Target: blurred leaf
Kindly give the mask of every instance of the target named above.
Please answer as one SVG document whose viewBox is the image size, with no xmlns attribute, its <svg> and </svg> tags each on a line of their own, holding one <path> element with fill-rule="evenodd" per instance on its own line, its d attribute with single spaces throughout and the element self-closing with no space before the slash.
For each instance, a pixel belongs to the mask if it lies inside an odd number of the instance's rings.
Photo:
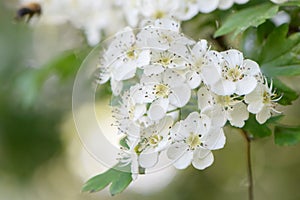
<svg viewBox="0 0 300 200">
<path fill-rule="evenodd" d="M 96 192 L 101 190 L 108 186 L 110 183 L 110 191 L 111 195 L 115 195 L 120 193 L 125 189 L 129 186 L 128 185 L 132 182 L 132 177 L 130 172 L 128 172 L 127 173 L 129 165 L 124 167 L 118 167 L 112 168 L 102 174 L 96 176 L 87 181 L 84 185 L 82 189 L 83 192 Z"/>
<path fill-rule="evenodd" d="M 123 137 L 121 140 L 120 138 L 119 144 L 123 147 L 127 149 L 129 149 L 129 147 L 127 143 L 127 136 Z"/>
<path fill-rule="evenodd" d="M 275 78 L 273 78 L 273 84 L 275 89 L 276 87 L 277 94 L 282 95 L 282 97 L 278 102 L 279 104 L 284 105 L 290 105 L 293 103 L 291 102 L 295 100 L 300 96 L 295 91 L 287 86 L 279 80 Z"/>
<path fill-rule="evenodd" d="M 276 126 L 274 131 L 275 133 L 275 143 L 278 145 L 292 145 L 296 144 L 300 142 L 300 127 L 290 127 Z"/>
<path fill-rule="evenodd" d="M 245 130 L 252 135 L 253 135 L 254 138 L 261 138 L 269 136 L 272 134 L 272 130 L 266 125 L 268 125 L 268 121 L 264 124 L 259 124 L 255 118 L 255 115 L 251 114 L 250 114 L 249 118 L 246 122 L 244 127 L 242 128 Z"/>
<path fill-rule="evenodd" d="M 298 0 L 296 0 L 292 1 L 294 0 L 290 1 L 280 4 L 281 7 L 288 6 L 296 6 L 300 7 L 300 1 Z"/>
<path fill-rule="evenodd" d="M 278 12 L 279 6 L 277 5 L 272 4 L 268 3 L 266 3 L 259 5 L 244 9 L 233 14 L 228 17 L 223 25 L 215 32 L 214 37 L 218 37 L 229 33 L 234 31 L 232 38 L 234 38 L 240 33 L 244 31 L 250 27 L 256 27 L 263 23 L 268 19 L 272 18 Z"/>
</svg>

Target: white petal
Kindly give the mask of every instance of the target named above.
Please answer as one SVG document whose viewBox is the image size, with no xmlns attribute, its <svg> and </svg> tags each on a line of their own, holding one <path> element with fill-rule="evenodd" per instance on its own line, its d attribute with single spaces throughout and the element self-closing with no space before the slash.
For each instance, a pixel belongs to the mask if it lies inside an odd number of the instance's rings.
<svg viewBox="0 0 300 200">
<path fill-rule="evenodd" d="M 228 110 L 228 120 L 229 120 L 231 125 L 234 126 L 238 127 L 240 128 L 244 126 L 245 122 L 249 117 L 249 113 L 247 109 L 247 106 L 243 103 L 241 102 L 234 105 L 232 110 Z"/>
<path fill-rule="evenodd" d="M 185 151 L 183 155 L 172 164 L 178 169 L 184 169 L 188 167 L 191 163 L 193 159 L 193 152 L 191 151 Z"/>
<path fill-rule="evenodd" d="M 231 68 L 235 68 L 237 66 L 241 66 L 243 63 L 243 54 L 239 51 L 234 49 L 230 49 L 232 50 L 228 50 L 220 53 L 222 54 L 224 58 L 227 62 L 229 66 L 227 67 Z"/>
<path fill-rule="evenodd" d="M 123 82 L 121 81 L 117 81 L 114 79 L 110 79 L 111 88 L 113 93 L 113 95 L 117 96 L 121 93 L 123 86 Z"/>
<path fill-rule="evenodd" d="M 250 75 L 254 76 L 255 75 L 261 72 L 258 64 L 254 61 L 247 59 L 245 61 L 244 59 L 243 66 L 245 68 L 244 73 Z"/>
<path fill-rule="evenodd" d="M 129 62 L 117 62 L 115 67 L 112 73 L 113 73 L 113 77 L 118 81 L 126 80 L 131 78 L 134 77 L 136 70 L 136 63 L 132 61 L 127 61 Z"/>
<path fill-rule="evenodd" d="M 201 110 L 201 114 L 202 113 L 210 117 L 211 122 L 211 126 L 218 127 L 223 127 L 225 124 L 227 120 L 225 111 L 223 109 L 220 105 L 214 105 L 216 106 L 208 107 L 205 109 Z"/>
<path fill-rule="evenodd" d="M 211 90 L 216 93 L 216 94 L 225 96 L 226 95 L 232 95 L 236 90 L 236 84 L 230 81 L 226 80 L 221 80 L 221 79 L 213 85 L 211 86 Z"/>
<path fill-rule="evenodd" d="M 214 159 L 212 152 L 210 150 L 200 149 L 195 152 L 194 153 L 193 159 L 192 163 L 195 168 L 201 170 L 202 170 L 208 167 L 213 163 Z"/>
<path fill-rule="evenodd" d="M 137 67 L 142 67 L 149 64 L 150 62 L 150 58 L 151 58 L 150 54 L 150 50 L 145 50 L 140 53 L 136 62 L 137 62 Z"/>
<path fill-rule="evenodd" d="M 143 151 L 143 153 L 142 151 L 139 157 L 139 162 L 141 167 L 145 168 L 149 168 L 154 167 L 157 162 L 158 162 L 158 152 L 148 152 Z"/>
<path fill-rule="evenodd" d="M 256 102 L 251 102 L 248 106 L 247 108 L 249 112 L 255 114 L 259 113 L 262 109 L 264 105 L 261 101 L 254 101 Z"/>
<path fill-rule="evenodd" d="M 197 88 L 200 84 L 202 80 L 201 76 L 199 76 L 201 75 L 195 72 L 190 72 L 192 73 L 188 73 L 187 76 L 187 81 L 188 85 L 192 88 L 190 89 L 194 89 Z"/>
<path fill-rule="evenodd" d="M 186 151 L 187 149 L 187 145 L 185 144 L 176 144 L 176 143 L 173 145 L 169 147 L 171 148 L 168 148 L 167 153 L 168 158 L 172 160 L 176 160 L 180 158 Z"/>
<path fill-rule="evenodd" d="M 166 114 L 168 108 L 169 102 L 169 100 L 165 98 L 161 98 L 156 100 L 150 105 L 150 107 L 148 113 L 149 118 L 153 120 L 159 120 L 163 118 Z"/>
<path fill-rule="evenodd" d="M 217 8 L 219 1 L 220 0 L 210 0 L 209 3 L 206 1 L 202 0 L 198 0 L 198 7 L 200 12 L 205 13 L 209 13 L 213 11 Z"/>
<path fill-rule="evenodd" d="M 210 65 L 205 65 L 207 66 L 203 66 L 202 71 L 204 82 L 208 84 L 208 85 L 212 85 L 219 81 L 221 79 L 220 70 L 220 66 Z"/>
<path fill-rule="evenodd" d="M 204 86 L 200 88 L 197 93 L 198 101 L 198 106 L 200 110 L 205 109 L 205 108 L 213 106 L 214 101 L 213 98 L 212 94 L 207 87 Z"/>
<path fill-rule="evenodd" d="M 159 74 L 163 72 L 165 70 L 163 66 L 161 65 L 155 64 L 153 65 L 147 65 L 143 67 L 144 71 L 144 74 L 148 76 L 152 75 L 153 74 Z"/>
<path fill-rule="evenodd" d="M 190 99 L 191 95 L 191 91 L 189 86 L 186 84 L 181 84 L 183 85 L 173 88 L 172 87 L 172 92 L 169 96 L 170 102 L 171 104 L 177 107 L 182 107 L 186 105 Z"/>
<path fill-rule="evenodd" d="M 211 150 L 220 149 L 224 147 L 226 140 L 226 138 L 224 132 L 222 128 L 211 128 L 207 134 L 203 136 L 204 147 Z"/>
<path fill-rule="evenodd" d="M 141 117 L 146 113 L 146 105 L 144 104 L 139 104 L 135 106 L 134 113 L 134 120 L 137 120 Z"/>
<path fill-rule="evenodd" d="M 246 77 L 241 80 L 239 80 L 236 84 L 236 94 L 241 95 L 249 94 L 251 92 L 255 89 L 257 84 L 257 80 L 253 77 Z"/>
<path fill-rule="evenodd" d="M 171 87 L 175 87 L 180 86 L 184 83 L 185 79 L 186 78 L 184 78 L 178 73 L 172 70 L 166 70 L 162 77 L 163 81 L 164 84 L 168 84 Z"/>
<path fill-rule="evenodd" d="M 260 112 L 256 114 L 256 119 L 260 124 L 264 124 L 271 116 L 271 114 L 270 109 L 266 106 L 264 106 Z"/>
</svg>

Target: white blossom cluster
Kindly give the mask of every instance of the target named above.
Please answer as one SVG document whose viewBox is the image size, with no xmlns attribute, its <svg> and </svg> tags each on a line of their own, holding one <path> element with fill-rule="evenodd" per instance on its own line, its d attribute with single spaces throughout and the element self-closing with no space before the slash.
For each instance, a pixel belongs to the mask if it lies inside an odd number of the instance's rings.
<svg viewBox="0 0 300 200">
<path fill-rule="evenodd" d="M 94 46 L 100 42 L 103 33 L 107 35 L 113 34 L 127 25 L 134 27 L 140 27 L 144 26 L 144 20 L 152 19 L 153 20 L 164 18 L 173 18 L 182 21 L 190 20 L 199 13 L 210 13 L 217 9 L 225 10 L 230 8 L 235 4 L 245 4 L 250 0 L 212 0 L 208 1 L 202 0 L 114 0 L 110 1 L 102 0 L 25 0 L 19 0 L 21 5 L 25 5 L 31 3 L 39 3 L 42 8 L 42 14 L 39 20 L 41 23 L 50 24 L 60 24 L 68 22 L 72 24 L 75 28 L 83 30 L 86 35 L 88 43 L 92 46 Z M 285 2 L 289 0 L 271 0 L 272 2 L 277 4 Z"/>
<path fill-rule="evenodd" d="M 122 148 L 122 152 L 120 156 L 120 162 L 124 164 L 131 164 L 131 172 L 135 178 L 139 172 L 140 168 L 149 169 L 158 164 L 160 155 L 165 152 L 176 168 L 183 169 L 191 164 L 198 169 L 204 169 L 212 164 L 214 159 L 212 151 L 223 147 L 225 143 L 223 128 L 228 121 L 232 126 L 242 128 L 249 117 L 249 113 L 255 114 L 257 121 L 261 124 L 265 123 L 274 113 L 278 113 L 275 108 L 278 97 L 273 90 L 272 86 L 262 74 L 258 65 L 254 60 L 245 59 L 240 51 L 233 49 L 221 52 L 216 51 L 211 49 L 206 40 L 194 41 L 181 33 L 179 23 L 173 20 L 165 19 L 158 19 L 138 30 L 134 30 L 128 27 L 116 35 L 101 55 L 99 82 L 101 85 L 109 80 L 115 101 L 113 105 L 113 115 L 116 120 L 114 125 L 118 127 L 118 132 L 126 138 L 127 147 Z M 182 117 L 185 112 L 187 117 Z"/>
</svg>

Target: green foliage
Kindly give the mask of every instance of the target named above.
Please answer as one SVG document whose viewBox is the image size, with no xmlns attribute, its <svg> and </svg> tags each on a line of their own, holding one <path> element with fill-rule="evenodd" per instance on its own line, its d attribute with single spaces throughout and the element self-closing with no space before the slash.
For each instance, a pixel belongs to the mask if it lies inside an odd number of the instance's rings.
<svg viewBox="0 0 300 200">
<path fill-rule="evenodd" d="M 300 142 L 300 128 L 299 126 L 297 127 L 277 126 L 275 128 L 275 143 L 278 145 L 282 145 L 280 146 L 287 145 L 292 145 L 296 144 Z"/>
<path fill-rule="evenodd" d="M 126 189 L 128 185 L 132 182 L 132 177 L 130 172 L 127 172 L 130 166 L 121 167 L 117 167 L 109 169 L 109 170 L 92 178 L 85 183 L 82 189 L 83 192 L 96 192 L 101 190 L 110 185 L 110 192 L 113 196 L 120 193 L 125 189 Z"/>
<path fill-rule="evenodd" d="M 249 118 L 246 122 L 244 127 L 242 128 L 245 130 L 249 133 L 255 138 L 261 138 L 266 137 L 272 135 L 272 131 L 268 126 L 268 122 L 267 122 L 264 124 L 263 125 L 258 123 L 256 119 L 255 120 L 255 115 L 251 114 Z"/>
<path fill-rule="evenodd" d="M 234 38 L 240 33 L 244 31 L 250 27 L 257 27 L 268 19 L 272 18 L 278 12 L 279 6 L 273 4 L 267 3 L 263 3 L 265 4 L 258 5 L 248 8 L 244 9 L 233 14 L 228 17 L 223 25 L 215 32 L 214 37 L 218 37 L 233 32 L 232 38 Z"/>
</svg>

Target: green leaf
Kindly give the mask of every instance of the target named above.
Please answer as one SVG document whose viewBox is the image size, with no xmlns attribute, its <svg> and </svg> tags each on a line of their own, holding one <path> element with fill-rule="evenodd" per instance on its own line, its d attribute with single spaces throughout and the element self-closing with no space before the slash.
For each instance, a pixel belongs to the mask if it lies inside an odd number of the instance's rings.
<svg viewBox="0 0 300 200">
<path fill-rule="evenodd" d="M 290 127 L 276 126 L 274 131 L 275 133 L 275 143 L 278 145 L 292 145 L 296 144 L 300 142 L 300 127 Z"/>
<path fill-rule="evenodd" d="M 114 180 L 113 178 L 112 183 L 110 187 L 110 192 L 112 196 L 113 196 L 120 193 L 125 190 L 132 181 L 132 178 L 131 173 L 123 172 L 122 173 L 118 173 L 118 175 Z"/>
<path fill-rule="evenodd" d="M 273 31 L 268 37 L 265 42 L 265 44 L 262 49 L 261 55 L 259 59 L 263 73 L 269 77 L 284 76 L 293 76 L 300 75 L 300 61 L 299 57 L 300 51 L 300 33 L 296 33 L 292 35 L 287 38 L 288 28 L 289 28 L 287 24 L 283 24 L 285 25 L 280 26 Z"/>
<path fill-rule="evenodd" d="M 115 167 L 110 169 L 102 174 L 96 176 L 88 180 L 84 185 L 82 189 L 83 192 L 96 192 L 101 190 L 110 185 L 110 191 L 111 195 L 115 195 L 125 190 L 132 181 L 132 177 L 130 172 L 128 172 L 130 166 L 120 167 L 121 166 L 117 166 Z"/>
<path fill-rule="evenodd" d="M 122 138 L 121 138 L 119 142 L 119 144 L 123 147 L 127 149 L 129 149 L 129 147 L 127 143 L 127 136 L 126 136 Z"/>
<path fill-rule="evenodd" d="M 234 31 L 232 38 L 234 38 L 240 33 L 244 31 L 250 27 L 256 27 L 263 23 L 268 19 L 272 18 L 278 12 L 279 6 L 277 5 L 272 4 L 268 3 L 264 3 L 259 5 L 244 9 L 233 14 L 228 17 L 223 25 L 215 32 L 214 37 L 218 37 L 229 33 Z"/>
<path fill-rule="evenodd" d="M 273 78 L 273 84 L 275 89 L 276 87 L 277 94 L 282 95 L 282 97 L 278 102 L 279 104 L 284 105 L 291 105 L 292 103 L 292 101 L 296 100 L 299 96 L 296 92 L 287 86 L 279 80 L 275 78 Z"/>
<path fill-rule="evenodd" d="M 299 0 L 295 0 L 293 1 L 289 1 L 279 5 L 282 7 L 287 6 L 296 6 L 300 7 L 300 1 Z"/>
<path fill-rule="evenodd" d="M 255 115 L 251 114 L 246 122 L 244 127 L 242 128 L 245 130 L 249 133 L 255 138 L 261 138 L 269 136 L 272 134 L 272 130 L 266 125 L 268 125 L 268 121 L 264 124 L 259 124 L 255 118 Z"/>
</svg>

